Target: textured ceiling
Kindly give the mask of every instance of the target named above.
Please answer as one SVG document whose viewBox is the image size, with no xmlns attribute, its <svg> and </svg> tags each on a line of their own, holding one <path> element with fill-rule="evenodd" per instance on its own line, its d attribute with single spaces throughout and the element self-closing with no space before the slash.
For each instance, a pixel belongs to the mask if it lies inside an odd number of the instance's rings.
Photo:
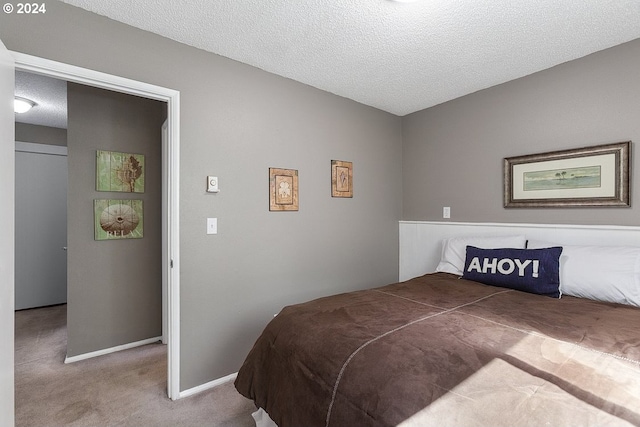
<svg viewBox="0 0 640 427">
<path fill-rule="evenodd" d="M 67 129 L 67 83 L 61 80 L 25 72 L 16 71 L 15 76 L 15 95 L 24 98 L 34 101 L 36 104 L 29 112 L 20 114 L 15 113 L 15 122 L 46 126 Z"/>
<path fill-rule="evenodd" d="M 387 0 L 157 0 L 61 0 L 148 31 L 203 49 L 401 116 L 595 52 L 640 37 L 640 0 L 422 0 L 412 3 L 399 3 Z"/>
</svg>

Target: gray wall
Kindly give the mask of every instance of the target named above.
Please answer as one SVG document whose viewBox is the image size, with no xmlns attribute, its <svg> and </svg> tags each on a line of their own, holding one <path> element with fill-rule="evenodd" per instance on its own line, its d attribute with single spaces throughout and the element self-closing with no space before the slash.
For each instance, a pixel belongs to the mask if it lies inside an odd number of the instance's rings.
<svg viewBox="0 0 640 427">
<path fill-rule="evenodd" d="M 68 104 L 68 301 L 67 319 L 68 339 L 67 356 L 73 356 L 155 337 L 162 336 L 161 191 L 161 126 L 164 120 L 166 105 L 160 102 L 70 83 L 67 90 Z M 144 207 L 144 237 L 140 239 L 94 241 L 93 199 L 142 199 Z M 145 155 L 145 193 L 99 192 L 95 191 L 96 150 L 118 151 Z"/>
<path fill-rule="evenodd" d="M 15 141 L 47 144 L 51 145 L 66 146 L 67 144 L 67 130 L 65 129 L 43 126 L 29 124 L 16 122 L 15 125 Z"/>
<path fill-rule="evenodd" d="M 336 292 L 386 284 L 398 279 L 398 223 L 402 207 L 401 174 L 401 118 L 260 70 L 132 28 L 55 1 L 47 3 L 47 13 L 26 35 L 20 31 L 28 21 L 21 17 L 0 15 L 0 37 L 10 49 L 175 89 L 181 92 L 181 171 L 180 175 L 181 281 L 181 387 L 182 391 L 237 371 L 263 326 L 285 305 Z M 299 169 L 300 212 L 268 212 L 268 167 Z M 354 199 L 337 199 L 330 197 L 330 161 L 334 159 L 354 162 Z M 205 193 L 206 175 L 219 176 L 220 194 Z M 218 217 L 218 235 L 206 235 L 206 217 Z"/>
<path fill-rule="evenodd" d="M 634 178 L 640 168 L 640 156 L 632 155 L 631 208 L 503 209 L 502 160 L 507 157 L 631 140 L 637 143 L 640 139 L 640 39 L 510 82 L 457 99 L 403 118 L 403 220 L 442 220 L 442 206 L 451 206 L 451 221 L 562 223 L 632 225 L 640 225 L 640 187 Z"/>
</svg>

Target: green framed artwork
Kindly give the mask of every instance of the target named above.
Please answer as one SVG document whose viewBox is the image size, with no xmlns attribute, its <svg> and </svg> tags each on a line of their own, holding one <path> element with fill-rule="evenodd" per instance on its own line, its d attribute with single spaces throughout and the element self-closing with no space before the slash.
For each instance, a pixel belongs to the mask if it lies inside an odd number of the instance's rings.
<svg viewBox="0 0 640 427">
<path fill-rule="evenodd" d="M 124 192 L 144 193 L 145 177 L 145 160 L 144 155 L 109 151 L 104 151 L 98 150 L 96 153 L 96 191 Z"/>
<path fill-rule="evenodd" d="M 105 240 L 128 239 L 142 238 L 144 229 L 143 200 L 121 200 L 95 199 L 94 206 L 95 240 Z"/>
</svg>

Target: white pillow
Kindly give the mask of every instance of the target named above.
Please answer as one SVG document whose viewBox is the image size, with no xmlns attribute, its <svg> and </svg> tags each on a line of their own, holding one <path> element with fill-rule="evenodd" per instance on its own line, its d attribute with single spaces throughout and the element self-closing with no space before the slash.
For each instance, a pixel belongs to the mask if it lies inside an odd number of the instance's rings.
<svg viewBox="0 0 640 427">
<path fill-rule="evenodd" d="M 524 235 L 517 235 L 513 236 L 464 236 L 448 238 L 443 240 L 441 259 L 435 271 L 451 273 L 459 275 L 463 274 L 466 255 L 466 246 L 472 246 L 483 249 L 511 248 L 524 249 L 526 244 L 526 239 Z"/>
<path fill-rule="evenodd" d="M 622 246 L 597 246 L 563 245 L 563 251 L 560 260 L 560 289 L 563 294 L 603 301 L 632 305 L 640 307 L 640 247 Z M 538 248 L 556 246 L 545 242 L 529 241 L 527 248 Z"/>
</svg>

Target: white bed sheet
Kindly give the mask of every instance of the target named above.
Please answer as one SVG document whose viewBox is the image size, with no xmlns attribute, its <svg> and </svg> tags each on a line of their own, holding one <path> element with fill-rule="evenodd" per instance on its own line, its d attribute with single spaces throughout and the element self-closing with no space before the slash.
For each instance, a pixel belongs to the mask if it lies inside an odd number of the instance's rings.
<svg viewBox="0 0 640 427">
<path fill-rule="evenodd" d="M 278 427 L 276 423 L 269 417 L 268 413 L 261 408 L 260 408 L 252 414 L 252 418 L 253 417 L 256 423 L 256 427 Z"/>
</svg>

